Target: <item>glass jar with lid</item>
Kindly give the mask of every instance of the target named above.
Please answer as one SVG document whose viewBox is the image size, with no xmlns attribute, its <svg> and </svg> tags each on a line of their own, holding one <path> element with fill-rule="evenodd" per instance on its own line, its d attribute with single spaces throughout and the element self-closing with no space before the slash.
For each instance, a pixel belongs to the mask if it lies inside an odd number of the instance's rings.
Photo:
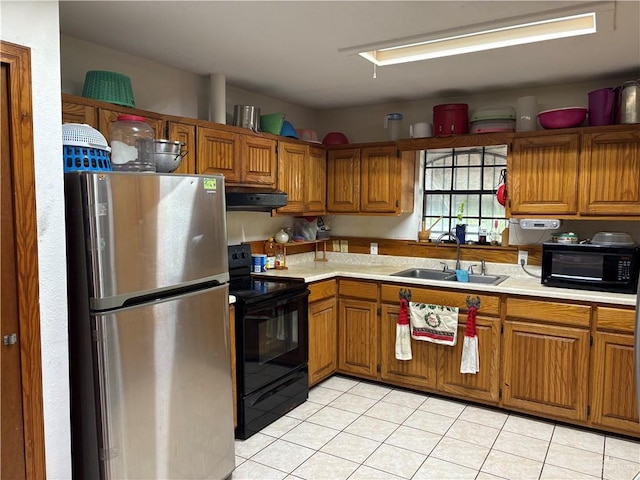
<svg viewBox="0 0 640 480">
<path fill-rule="evenodd" d="M 113 122 L 110 127 L 111 155 L 112 169 L 116 170 L 150 172 L 156 172 L 156 167 L 154 157 L 154 132 L 151 126 L 146 123 L 144 117 L 136 115 L 119 115 L 116 122 Z"/>
</svg>

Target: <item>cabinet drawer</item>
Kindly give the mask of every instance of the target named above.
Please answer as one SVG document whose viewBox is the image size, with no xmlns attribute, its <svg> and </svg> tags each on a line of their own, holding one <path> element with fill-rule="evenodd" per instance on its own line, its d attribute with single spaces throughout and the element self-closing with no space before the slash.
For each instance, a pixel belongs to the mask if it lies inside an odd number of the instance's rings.
<svg viewBox="0 0 640 480">
<path fill-rule="evenodd" d="M 360 299 L 367 299 L 377 301 L 377 284 L 350 280 L 339 280 L 339 296 L 345 296 L 356 297 Z"/>
<path fill-rule="evenodd" d="M 546 301 L 525 300 L 508 298 L 506 304 L 506 315 L 509 317 L 516 317 L 524 319 L 586 327 L 590 326 L 590 317 L 591 307 L 584 305 L 577 305 Z"/>
<path fill-rule="evenodd" d="M 465 292 L 419 288 L 408 288 L 411 292 L 411 301 L 416 302 L 427 303 L 446 306 L 457 307 L 463 311 L 467 310 L 466 300 L 468 296 L 475 299 L 476 297 L 480 297 L 480 302 L 479 312 L 483 315 L 499 315 L 500 297 L 483 293 L 464 291 Z M 393 285 L 382 285 L 381 298 L 383 303 L 392 303 L 397 304 L 399 301 L 399 293 L 400 289 L 407 289 L 407 286 Z"/>
<path fill-rule="evenodd" d="M 631 309 L 626 309 L 607 307 L 598 307 L 595 308 L 596 314 L 595 316 L 598 329 L 608 329 L 628 333 L 634 333 L 635 315 L 635 310 Z"/>
<path fill-rule="evenodd" d="M 317 282 L 309 285 L 310 295 L 308 300 L 310 304 L 311 303 L 330 297 L 335 297 L 336 293 L 336 280 L 328 280 L 326 281 Z"/>
</svg>

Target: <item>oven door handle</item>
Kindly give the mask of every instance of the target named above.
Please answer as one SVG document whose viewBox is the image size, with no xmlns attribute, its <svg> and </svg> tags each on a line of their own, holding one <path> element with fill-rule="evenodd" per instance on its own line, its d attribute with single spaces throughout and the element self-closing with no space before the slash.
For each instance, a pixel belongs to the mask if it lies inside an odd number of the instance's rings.
<svg viewBox="0 0 640 480">
<path fill-rule="evenodd" d="M 256 308 L 261 309 L 267 309 L 276 307 L 280 305 L 292 302 L 305 297 L 309 296 L 310 292 L 307 288 L 305 290 L 296 292 L 292 294 L 281 295 L 277 298 L 259 301 L 245 306 L 245 310 L 250 311 Z"/>
</svg>

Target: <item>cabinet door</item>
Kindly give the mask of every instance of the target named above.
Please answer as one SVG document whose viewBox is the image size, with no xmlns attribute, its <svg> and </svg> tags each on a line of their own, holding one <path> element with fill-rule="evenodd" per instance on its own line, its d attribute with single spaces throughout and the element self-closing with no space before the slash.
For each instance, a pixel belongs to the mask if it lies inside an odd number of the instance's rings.
<svg viewBox="0 0 640 480">
<path fill-rule="evenodd" d="M 397 147 L 391 146 L 389 147 L 381 147 L 363 148 L 361 155 L 361 176 L 360 211 L 371 213 L 395 213 L 400 205 L 400 161 L 397 155 Z"/>
<path fill-rule="evenodd" d="M 476 327 L 478 343 L 479 372 L 475 374 L 460 374 L 460 368 L 467 315 L 459 315 L 459 321 L 457 343 L 454 347 L 438 346 L 438 390 L 450 394 L 466 398 L 498 403 L 499 399 L 499 379 L 500 339 L 500 320 L 496 318 L 477 316 L 476 321 Z"/>
<path fill-rule="evenodd" d="M 584 135 L 581 159 L 580 204 L 580 213 L 586 215 L 613 215 L 617 216 L 630 215 L 640 216 L 640 183 L 639 179 L 640 165 L 640 128 L 634 130 L 615 132 L 588 133 Z"/>
<path fill-rule="evenodd" d="M 339 299 L 339 371 L 369 378 L 376 378 L 377 372 L 377 326 L 376 303 L 372 302 L 349 299 Z"/>
<path fill-rule="evenodd" d="M 165 123 L 163 119 L 159 117 L 150 116 L 147 112 L 142 113 L 138 113 L 126 110 L 117 110 L 102 108 L 98 108 L 98 114 L 99 130 L 105 137 L 110 144 L 109 130 L 112 123 L 117 121 L 117 117 L 121 115 L 139 115 L 145 117 L 145 122 L 153 128 L 154 132 L 154 138 L 165 138 Z"/>
<path fill-rule="evenodd" d="M 334 373 L 337 367 L 337 359 L 338 355 L 337 346 L 337 303 L 335 297 L 316 302 L 309 304 L 309 358 L 308 362 L 309 380 L 309 385 L 315 384 Z"/>
<path fill-rule="evenodd" d="M 359 213 L 360 201 L 360 149 L 345 149 L 343 150 L 329 150 L 327 164 L 327 212 L 332 213 Z"/>
<path fill-rule="evenodd" d="M 276 187 L 276 141 L 268 138 L 245 135 L 240 135 L 240 144 L 241 182 L 246 185 Z"/>
<path fill-rule="evenodd" d="M 225 183 L 229 184 L 241 182 L 241 172 L 238 152 L 239 148 L 237 144 L 237 134 L 220 130 L 203 127 L 197 127 L 197 156 L 198 160 L 196 165 L 198 174 L 210 174 L 220 173 L 225 175 Z"/>
<path fill-rule="evenodd" d="M 190 174 L 196 174 L 196 129 L 195 125 L 171 121 L 168 121 L 168 139 L 174 141 L 179 141 L 183 143 L 182 151 L 186 153 L 181 162 L 179 167 L 173 173 Z"/>
<path fill-rule="evenodd" d="M 577 214 L 578 174 L 578 134 L 566 134 L 564 135 L 548 135 L 537 137 L 518 138 L 514 140 L 513 153 L 508 158 L 508 175 L 507 180 L 510 212 L 515 215 L 526 214 L 537 215 L 560 214 Z"/>
<path fill-rule="evenodd" d="M 62 103 L 62 123 L 74 123 L 87 124 L 94 128 L 98 129 L 98 118 L 97 111 L 94 107 L 75 103 L 63 100 Z"/>
<path fill-rule="evenodd" d="M 287 193 L 288 197 L 286 206 L 277 209 L 278 213 L 305 213 L 305 182 L 307 175 L 305 175 L 305 166 L 307 162 L 308 147 L 306 145 L 283 142 L 279 142 L 278 147 L 278 188 Z"/>
<path fill-rule="evenodd" d="M 587 420 L 587 401 L 589 378 L 588 372 L 589 336 L 589 329 L 520 322 L 506 321 L 504 325 L 503 392 L 502 400 L 504 405 L 533 413 L 583 421 Z"/>
<path fill-rule="evenodd" d="M 407 361 L 395 359 L 396 328 L 399 311 L 399 307 L 394 305 L 383 305 L 381 323 L 381 379 L 389 381 L 409 387 L 423 387 L 435 389 L 436 385 L 436 344 L 428 342 L 411 340 L 412 359 Z"/>
<path fill-rule="evenodd" d="M 305 187 L 304 191 L 305 197 L 305 213 L 317 215 L 323 215 L 326 211 L 326 193 L 327 187 L 326 176 L 327 165 L 326 156 L 326 152 L 323 148 L 309 147 L 309 152 L 305 170 Z"/>
<path fill-rule="evenodd" d="M 635 388 L 634 343 L 634 337 L 631 335 L 597 332 L 595 338 L 593 360 L 592 423 L 636 435 L 640 435 L 640 427 Z"/>
</svg>

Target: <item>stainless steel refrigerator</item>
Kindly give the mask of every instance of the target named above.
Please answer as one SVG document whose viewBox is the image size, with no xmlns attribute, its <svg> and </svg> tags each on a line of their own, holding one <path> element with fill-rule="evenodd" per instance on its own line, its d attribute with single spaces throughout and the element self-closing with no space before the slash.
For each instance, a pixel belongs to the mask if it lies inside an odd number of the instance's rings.
<svg viewBox="0 0 640 480">
<path fill-rule="evenodd" d="M 230 476 L 235 463 L 230 363 L 227 244 L 224 181 L 222 176 L 189 176 L 172 174 L 72 172 L 65 174 L 65 197 L 66 207 L 73 478 L 80 479 L 218 479 Z"/>
<path fill-rule="evenodd" d="M 636 307 L 635 314 L 636 312 L 635 325 L 635 347 L 634 351 L 635 357 L 635 376 L 636 396 L 638 412 L 640 416 L 640 277 L 639 275 L 636 303 Z M 640 480 L 640 472 L 634 477 L 634 480 Z"/>
</svg>

